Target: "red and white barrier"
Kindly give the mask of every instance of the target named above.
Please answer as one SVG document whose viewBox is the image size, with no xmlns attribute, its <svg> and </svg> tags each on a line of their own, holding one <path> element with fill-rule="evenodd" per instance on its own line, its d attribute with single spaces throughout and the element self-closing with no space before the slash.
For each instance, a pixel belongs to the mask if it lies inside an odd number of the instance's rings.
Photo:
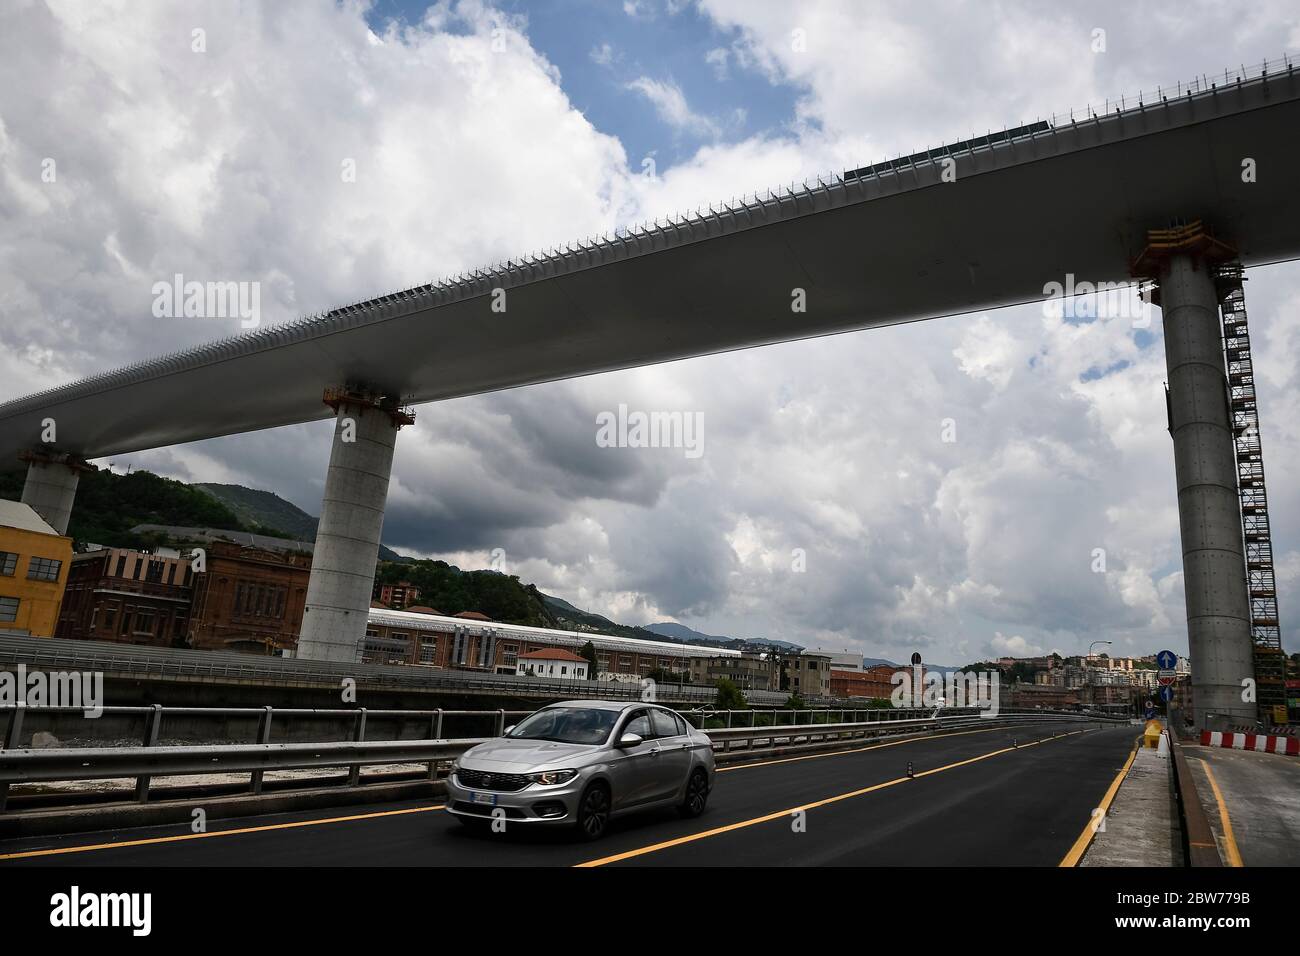
<svg viewBox="0 0 1300 956">
<path fill-rule="evenodd" d="M 1221 747 L 1293 755 L 1300 755 L 1300 738 L 1272 735 L 1202 731 L 1201 744 L 1205 746 Z"/>
</svg>

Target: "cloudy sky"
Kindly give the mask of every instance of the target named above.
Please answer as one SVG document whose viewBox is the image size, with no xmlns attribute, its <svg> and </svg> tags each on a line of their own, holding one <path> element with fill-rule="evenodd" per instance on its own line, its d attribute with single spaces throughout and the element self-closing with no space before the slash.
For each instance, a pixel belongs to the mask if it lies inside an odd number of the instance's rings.
<svg viewBox="0 0 1300 956">
<path fill-rule="evenodd" d="M 0 401 L 239 330 L 235 320 L 154 318 L 151 285 L 173 275 L 260 282 L 264 323 L 275 323 L 552 244 L 832 169 L 849 167 L 1297 49 L 1300 11 L 1293 2 L 1070 5 L 663 0 L 518 2 L 169 3 L 11 0 L 0 6 Z M 936 663 L 959 664 L 993 655 L 1084 651 L 1093 640 L 1114 640 L 1116 653 L 1187 649 L 1172 454 L 1165 423 L 1161 334 L 1135 333 L 1127 316 L 1069 320 L 1032 306 L 772 347 L 425 406 L 399 440 L 384 537 L 397 550 L 485 568 L 498 548 L 507 570 L 579 605 L 631 624 L 673 619 L 713 633 L 773 638 L 900 659 L 916 649 Z M 1300 391 L 1300 265 L 1254 271 L 1248 288 L 1287 649 L 1296 650 L 1300 593 Z M 113 460 L 177 477 L 267 488 L 318 514 L 330 435 L 321 423 L 163 449 Z M 618 406 L 702 414 L 705 452 L 597 447 L 595 416 Z"/>
</svg>

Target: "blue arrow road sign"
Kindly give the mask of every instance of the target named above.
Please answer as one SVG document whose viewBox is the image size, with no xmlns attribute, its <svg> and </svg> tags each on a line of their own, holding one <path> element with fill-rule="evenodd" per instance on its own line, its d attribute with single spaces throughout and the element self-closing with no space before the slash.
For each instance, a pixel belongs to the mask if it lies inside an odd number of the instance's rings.
<svg viewBox="0 0 1300 956">
<path fill-rule="evenodd" d="M 1160 688 L 1159 695 L 1162 701 L 1167 704 L 1172 701 L 1174 694 L 1174 690 L 1172 686 L 1165 686 Z"/>
<path fill-rule="evenodd" d="M 1156 655 L 1156 662 L 1159 668 L 1163 670 L 1175 670 L 1177 662 L 1177 656 L 1174 652 L 1167 650 L 1163 650 Z"/>
</svg>

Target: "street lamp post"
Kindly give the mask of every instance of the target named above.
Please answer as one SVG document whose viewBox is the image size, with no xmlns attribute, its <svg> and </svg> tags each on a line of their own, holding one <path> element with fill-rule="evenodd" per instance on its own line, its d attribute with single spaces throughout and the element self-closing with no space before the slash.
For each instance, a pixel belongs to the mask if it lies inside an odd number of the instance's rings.
<svg viewBox="0 0 1300 956">
<path fill-rule="evenodd" d="M 1099 645 L 1112 645 L 1113 641 L 1098 640 L 1100 641 L 1094 641 L 1090 646 L 1088 654 L 1088 660 L 1090 660 L 1093 655 L 1093 648 Z M 1085 678 L 1086 676 L 1086 669 L 1085 671 Z M 1087 666 L 1085 663 L 1085 669 Z"/>
<path fill-rule="evenodd" d="M 1093 655 L 1093 649 L 1099 645 L 1112 645 L 1113 641 L 1098 640 L 1090 643 L 1089 651 L 1084 663 L 1084 682 L 1085 686 L 1092 686 L 1089 663 Z"/>
</svg>

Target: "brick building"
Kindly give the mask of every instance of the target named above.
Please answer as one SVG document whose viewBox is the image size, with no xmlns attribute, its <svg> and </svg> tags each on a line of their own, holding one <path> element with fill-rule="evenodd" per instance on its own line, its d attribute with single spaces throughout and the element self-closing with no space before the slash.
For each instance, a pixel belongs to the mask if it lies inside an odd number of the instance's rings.
<svg viewBox="0 0 1300 956">
<path fill-rule="evenodd" d="M 295 551 L 278 550 L 212 538 L 203 541 L 203 571 L 195 572 L 189 549 L 184 554 L 164 548 L 152 553 L 120 548 L 104 548 L 73 555 L 56 635 L 67 638 L 112 641 L 144 645 L 235 650 L 267 655 L 295 648 L 302 621 L 311 556 Z"/>
<path fill-rule="evenodd" d="M 832 670 L 830 676 L 830 692 L 832 696 L 846 698 L 856 698 L 889 699 L 895 686 L 892 682 L 892 676 L 899 668 L 889 665 L 874 665 L 862 671 Z"/>
<path fill-rule="evenodd" d="M 192 571 L 189 559 L 118 548 L 103 548 L 72 555 L 56 636 L 62 638 L 108 641 L 166 647 L 184 647 L 188 632 L 192 592 Z"/>
<path fill-rule="evenodd" d="M 192 620 L 188 632 L 189 646 L 199 648 L 240 651 L 269 655 L 296 648 L 303 617 L 311 560 L 310 555 L 295 551 L 283 551 L 216 540 L 205 544 L 205 571 L 194 575 Z"/>
<path fill-rule="evenodd" d="M 999 706 L 1013 708 L 1075 709 L 1081 704 L 1081 698 L 1079 691 L 1052 684 L 1022 683 L 1003 684 L 1000 689 Z"/>
<path fill-rule="evenodd" d="M 407 581 L 390 584 L 375 583 L 372 594 L 372 601 L 389 608 L 403 610 L 419 604 L 420 594 L 419 588 Z"/>
</svg>

